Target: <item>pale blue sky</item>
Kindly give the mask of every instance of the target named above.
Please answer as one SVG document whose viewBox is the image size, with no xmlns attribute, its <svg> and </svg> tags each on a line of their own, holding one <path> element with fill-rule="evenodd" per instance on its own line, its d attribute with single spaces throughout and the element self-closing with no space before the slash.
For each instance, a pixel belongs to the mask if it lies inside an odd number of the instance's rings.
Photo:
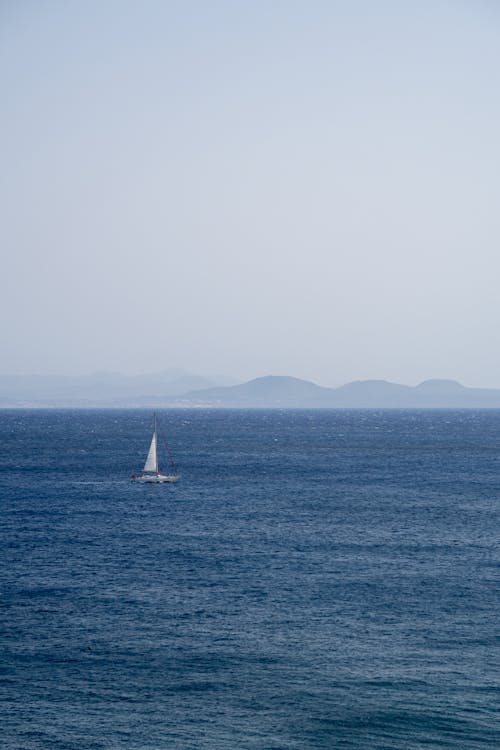
<svg viewBox="0 0 500 750">
<path fill-rule="evenodd" d="M 137 373 L 177 366 L 245 378 L 271 373 L 296 375 L 328 385 L 372 377 L 414 383 L 429 377 L 455 377 L 470 385 L 500 386 L 499 298 L 500 96 L 500 4 L 484 1 L 402 0 L 161 2 L 155 1 L 15 2 L 0 6 L 0 114 L 2 146 L 0 238 L 3 250 L 1 373 L 84 373 L 99 369 Z"/>
</svg>

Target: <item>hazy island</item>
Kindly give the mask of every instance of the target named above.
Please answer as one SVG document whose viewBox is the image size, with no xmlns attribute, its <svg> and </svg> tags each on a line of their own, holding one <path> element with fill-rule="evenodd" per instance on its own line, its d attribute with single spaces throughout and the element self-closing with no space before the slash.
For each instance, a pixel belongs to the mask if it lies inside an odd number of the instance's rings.
<svg viewBox="0 0 500 750">
<path fill-rule="evenodd" d="M 308 381 L 289 376 L 264 376 L 242 383 L 233 383 L 227 378 L 210 378 L 173 369 L 161 373 L 137 376 L 128 376 L 111 373 L 100 373 L 84 376 L 0 376 L 0 407 L 7 408 L 19 407 L 50 408 L 70 407 L 177 408 L 181 407 L 234 408 L 401 408 L 405 409 L 454 408 L 500 408 L 500 389 L 469 388 L 454 380 L 437 379 L 425 381 L 414 387 L 381 380 L 354 381 L 336 388 L 324 387 Z"/>
</svg>

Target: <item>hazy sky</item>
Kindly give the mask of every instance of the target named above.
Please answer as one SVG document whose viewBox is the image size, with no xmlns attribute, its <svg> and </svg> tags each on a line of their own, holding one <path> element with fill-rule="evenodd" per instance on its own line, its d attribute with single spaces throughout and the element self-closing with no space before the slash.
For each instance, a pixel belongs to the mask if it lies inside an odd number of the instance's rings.
<svg viewBox="0 0 500 750">
<path fill-rule="evenodd" d="M 289 374 L 334 386 L 353 379 L 382 378 L 412 384 L 429 377 L 453 377 L 469 385 L 500 386 L 500 4 L 494 0 L 253 0 L 138 0 L 32 1 L 4 0 L 0 7 L 1 249 L 2 255 L 0 371 L 4 373 L 83 373 L 105 369 L 137 374 L 177 366 L 205 373 L 219 372 L 243 378 L 267 374 Z"/>
</svg>

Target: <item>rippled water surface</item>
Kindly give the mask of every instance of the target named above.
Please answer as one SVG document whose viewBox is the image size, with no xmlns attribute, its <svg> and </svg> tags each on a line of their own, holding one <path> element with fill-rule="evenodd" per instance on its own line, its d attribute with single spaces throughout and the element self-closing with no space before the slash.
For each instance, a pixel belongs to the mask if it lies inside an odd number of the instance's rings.
<svg viewBox="0 0 500 750">
<path fill-rule="evenodd" d="M 0 411 L 0 607 L 0 746 L 25 750 L 171 749 L 188 750 L 354 748 L 361 750 L 471 749 L 500 747 L 499 604 L 500 412 L 280 411 L 171 411 L 158 414 L 183 476 L 178 485 L 135 485 L 128 480 L 132 470 L 141 468 L 148 448 L 152 414 L 140 411 Z"/>
</svg>

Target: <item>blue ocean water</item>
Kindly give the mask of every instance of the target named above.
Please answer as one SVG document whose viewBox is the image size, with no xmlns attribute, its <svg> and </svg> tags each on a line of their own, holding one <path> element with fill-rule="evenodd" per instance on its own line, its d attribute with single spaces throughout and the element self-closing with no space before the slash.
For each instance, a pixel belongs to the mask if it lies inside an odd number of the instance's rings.
<svg viewBox="0 0 500 750">
<path fill-rule="evenodd" d="M 0 412 L 1 461 L 0 466 L 0 745 L 10 750 L 180 749 L 184 750 L 353 748 L 368 750 L 500 747 L 499 597 L 500 465 L 500 411 L 231 411 L 179 410 L 158 413 L 183 477 L 178 485 L 139 485 L 129 482 L 130 471 L 142 468 L 150 438 L 152 413 L 136 410 L 13 410 Z"/>
</svg>

